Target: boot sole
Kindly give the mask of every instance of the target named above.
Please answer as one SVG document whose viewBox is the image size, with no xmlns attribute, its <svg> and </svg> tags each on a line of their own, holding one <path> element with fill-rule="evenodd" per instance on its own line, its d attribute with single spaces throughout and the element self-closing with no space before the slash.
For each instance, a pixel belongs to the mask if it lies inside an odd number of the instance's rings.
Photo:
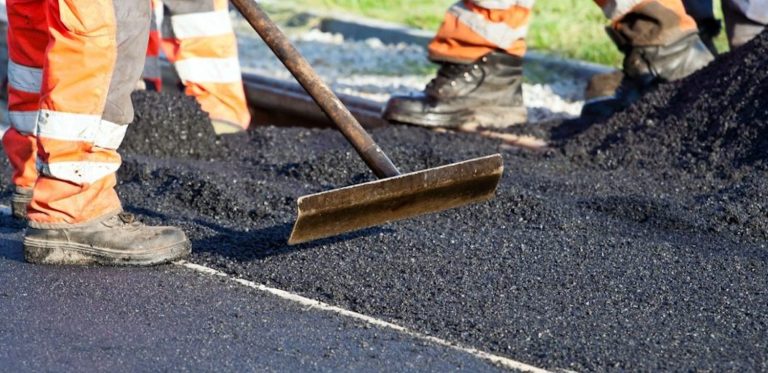
<svg viewBox="0 0 768 373">
<path fill-rule="evenodd" d="M 95 264 L 109 266 L 152 266 L 167 263 L 187 256 L 191 251 L 191 243 L 187 240 L 159 249 L 155 249 L 127 254 L 123 252 L 104 248 L 95 248 L 89 245 L 65 242 L 54 242 L 30 238 L 24 238 L 24 247 L 25 261 L 35 264 L 60 265 L 91 265 Z"/>
<path fill-rule="evenodd" d="M 506 128 L 524 124 L 527 120 L 527 109 L 524 107 L 502 108 L 498 107 L 481 107 L 476 109 L 467 111 L 442 114 L 414 114 L 386 112 L 384 116 L 386 119 L 398 122 L 429 127 L 455 128 L 467 125 L 477 125 L 481 127 L 492 128 Z"/>
</svg>

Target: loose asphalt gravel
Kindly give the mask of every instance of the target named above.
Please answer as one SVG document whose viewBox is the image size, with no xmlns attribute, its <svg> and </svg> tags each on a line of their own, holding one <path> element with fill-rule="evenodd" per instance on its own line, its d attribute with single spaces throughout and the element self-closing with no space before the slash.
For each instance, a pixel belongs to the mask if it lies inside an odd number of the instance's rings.
<svg viewBox="0 0 768 373">
<path fill-rule="evenodd" d="M 239 276 L 408 326 L 416 330 L 546 368 L 582 370 L 768 370 L 768 274 L 766 180 L 768 109 L 768 33 L 682 82 L 658 88 L 628 110 L 601 124 L 570 122 L 548 126 L 556 145 L 549 152 L 531 153 L 504 148 L 497 142 L 465 134 L 439 133 L 419 128 L 394 126 L 373 131 L 373 135 L 404 171 L 418 170 L 498 152 L 504 154 L 506 170 L 496 199 L 490 202 L 294 247 L 286 246 L 297 196 L 371 180 L 371 175 L 337 131 L 300 128 L 255 128 L 246 135 L 219 138 L 187 136 L 199 149 L 194 152 L 184 151 L 187 145 L 167 140 L 151 145 L 153 155 L 126 152 L 119 190 L 127 208 L 152 223 L 164 222 L 184 227 L 194 242 L 193 261 Z M 173 124 L 166 130 L 193 133 L 204 124 L 192 100 L 165 95 L 138 99 L 140 122 Z M 126 149 L 143 140 L 141 132 L 130 131 Z M 228 292 L 214 289 L 208 293 L 228 298 Z"/>
</svg>

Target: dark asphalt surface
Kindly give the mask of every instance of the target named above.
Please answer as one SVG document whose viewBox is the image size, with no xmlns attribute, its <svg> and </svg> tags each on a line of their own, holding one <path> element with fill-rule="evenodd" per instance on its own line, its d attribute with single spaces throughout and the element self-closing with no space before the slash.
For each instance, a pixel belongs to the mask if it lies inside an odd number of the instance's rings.
<svg viewBox="0 0 768 373">
<path fill-rule="evenodd" d="M 323 130 L 262 128 L 254 131 L 247 143 L 228 148 L 227 155 L 238 159 L 200 162 L 126 156 L 120 189 L 128 208 L 154 223 L 166 222 L 183 226 L 193 239 L 194 261 L 259 282 L 409 326 L 414 329 L 542 367 L 581 370 L 765 370 L 768 335 L 768 255 L 759 230 L 746 237 L 710 229 L 720 219 L 709 216 L 720 207 L 700 204 L 702 200 L 725 198 L 716 190 L 702 190 L 693 177 L 677 174 L 675 179 L 633 170 L 603 170 L 580 166 L 556 156 L 505 153 L 507 169 L 497 198 L 492 202 L 295 247 L 285 245 L 295 213 L 295 197 L 312 192 L 358 183 L 371 177 L 335 132 Z M 484 155 L 499 148 L 497 143 L 463 135 L 440 135 L 416 128 L 388 128 L 373 133 L 401 166 L 413 170 Z"/>
<path fill-rule="evenodd" d="M 582 370 L 768 371 L 768 141 L 768 34 L 764 34 L 746 53 L 727 56 L 686 81 L 662 87 L 610 121 L 582 129 L 579 137 L 566 139 L 553 151 L 537 154 L 501 149 L 500 143 L 463 134 L 440 134 L 424 129 L 392 126 L 372 133 L 402 169 L 409 172 L 499 152 L 505 156 L 506 172 L 494 201 L 294 247 L 286 246 L 298 196 L 368 181 L 371 175 L 337 131 L 294 128 L 257 128 L 245 135 L 219 139 L 173 135 L 195 133 L 204 123 L 189 100 L 144 97 L 140 122 L 129 135 L 128 146 L 118 188 L 127 208 L 149 222 L 182 226 L 193 240 L 193 262 L 413 328 L 420 331 L 546 368 Z M 231 321 L 227 308 L 212 308 L 210 299 L 239 298 L 208 281 L 187 294 L 202 293 L 200 315 Z M 163 138 L 175 139 L 148 144 L 140 134 L 152 126 L 164 126 Z M 156 272 L 104 270 L 89 273 L 139 273 L 140 278 Z M 146 286 L 130 300 L 154 298 Z M 268 325 L 269 330 L 250 333 L 280 333 L 280 325 Z M 103 309 L 110 304 L 103 300 L 88 307 Z M 181 286 L 169 279 L 168 288 Z"/>
<path fill-rule="evenodd" d="M 172 156 L 166 160 L 130 153 L 121 172 L 120 190 L 128 208 L 155 223 L 164 221 L 183 226 L 193 239 L 193 260 L 239 276 L 304 295 L 542 367 L 581 370 L 768 370 L 768 187 L 767 99 L 768 75 L 768 35 L 764 35 L 743 52 L 726 56 L 683 82 L 663 86 L 612 120 L 583 128 L 580 135 L 559 139 L 558 147 L 542 155 L 503 150 L 497 142 L 466 135 L 440 134 L 420 128 L 393 127 L 374 130 L 374 137 L 404 171 L 415 171 L 502 151 L 507 167 L 495 201 L 295 247 L 285 245 L 298 196 L 368 181 L 371 175 L 339 134 L 331 130 L 257 128 L 247 135 L 214 141 L 202 136 L 193 154 L 171 142 L 152 143 L 151 153 Z M 171 99 L 145 101 L 143 124 L 173 123 L 165 132 L 191 133 L 202 125 L 193 114 L 182 118 L 177 113 L 195 111 L 188 104 Z"/>
<path fill-rule="evenodd" d="M 499 371 L 497 367 L 471 356 L 318 310 L 307 309 L 223 279 L 202 275 L 178 266 L 165 266 L 147 269 L 94 268 L 64 268 L 29 265 L 23 262 L 20 246 L 20 229 L 6 217 L 0 217 L 0 343 L 0 370 L 8 372 L 35 371 L 396 371 Z"/>
</svg>

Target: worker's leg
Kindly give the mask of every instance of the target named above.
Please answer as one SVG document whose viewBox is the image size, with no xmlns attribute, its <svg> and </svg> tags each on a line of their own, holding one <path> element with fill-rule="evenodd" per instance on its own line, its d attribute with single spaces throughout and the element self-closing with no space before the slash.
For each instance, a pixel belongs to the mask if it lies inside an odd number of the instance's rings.
<svg viewBox="0 0 768 373">
<path fill-rule="evenodd" d="M 717 54 L 717 50 L 714 44 L 714 40 L 720 33 L 722 29 L 720 20 L 715 18 L 712 0 L 683 0 L 686 13 L 692 17 L 695 21 L 699 30 L 699 34 L 702 40 L 713 54 Z"/>
<path fill-rule="evenodd" d="M 643 76 L 671 81 L 685 77 L 712 61 L 713 57 L 708 51 L 701 48 L 703 44 L 697 34 L 697 27 L 693 18 L 686 14 L 681 0 L 626 0 L 622 1 L 607 1 L 603 6 L 603 10 L 612 22 L 611 35 L 621 50 L 625 52 L 624 73 L 631 76 Z"/>
<path fill-rule="evenodd" d="M 625 42 L 631 43 L 631 46 L 640 46 L 663 45 L 677 41 L 682 38 L 696 32 L 696 24 L 694 19 L 685 12 L 684 6 L 681 0 L 595 0 L 601 7 L 607 18 L 611 21 L 613 28 Z"/>
<path fill-rule="evenodd" d="M 736 48 L 746 43 L 763 31 L 768 23 L 768 0 L 723 0 L 723 10 L 729 42 L 731 48 Z"/>
<path fill-rule="evenodd" d="M 694 19 L 698 24 L 698 20 L 703 19 L 710 18 L 714 18 L 713 0 L 682 0 L 686 13 Z"/>
<path fill-rule="evenodd" d="M 164 0 L 168 13 L 165 18 L 163 32 L 166 46 L 164 50 L 174 65 L 186 89 L 186 93 L 196 98 L 204 111 L 210 115 L 217 132 L 227 132 L 227 126 L 233 131 L 246 129 L 250 122 L 250 115 L 247 107 L 238 56 L 236 39 L 229 16 L 227 0 Z"/>
<path fill-rule="evenodd" d="M 45 0 L 9 0 L 7 4 L 8 20 L 8 46 L 10 60 L 8 70 L 8 91 L 10 128 L 3 137 L 3 146 L 9 158 L 13 171 L 12 179 L 15 189 L 12 201 L 12 211 L 17 218 L 24 218 L 31 198 L 33 188 L 37 180 L 36 157 L 36 140 L 37 118 L 40 107 L 40 90 L 42 79 L 42 69 L 48 37 L 47 23 L 44 10 Z"/>
<path fill-rule="evenodd" d="M 646 91 L 659 83 L 682 79 L 705 66 L 715 58 L 700 38 L 695 20 L 686 13 L 681 0 L 596 0 L 612 23 L 607 32 L 625 56 L 623 66 L 624 78 L 615 95 L 609 97 L 594 99 L 585 105 L 581 114 L 592 117 L 604 117 L 624 108 L 636 100 Z M 603 91 L 598 88 L 593 91 Z"/>
<path fill-rule="evenodd" d="M 30 211 L 30 220 L 36 223 L 51 223 L 76 224 L 119 212 L 121 206 L 114 188 L 116 171 L 122 161 L 115 150 L 125 134 L 125 121 L 113 122 L 101 121 L 107 104 L 106 100 L 117 58 L 116 21 L 111 0 L 98 0 L 86 7 L 85 1 L 68 1 L 46 0 L 49 14 L 48 18 L 51 37 L 45 62 L 42 89 L 42 108 L 38 121 L 39 149 L 38 153 L 42 174 L 35 188 L 35 194 Z M 129 105 L 120 109 L 128 113 L 132 110 Z"/>
<path fill-rule="evenodd" d="M 533 0 L 464 0 L 455 4 L 449 9 L 437 34 L 429 46 L 430 58 L 435 61 L 470 63 L 493 51 L 503 51 L 509 54 L 522 57 L 526 50 L 525 39 L 531 18 Z"/>
<path fill-rule="evenodd" d="M 151 6 L 152 10 L 148 46 L 147 45 L 146 59 L 142 76 L 147 88 L 158 92 L 162 90 L 162 73 L 160 61 L 160 54 L 162 42 L 161 27 L 162 21 L 164 17 L 164 8 L 163 3 L 159 0 L 151 0 Z"/>
<path fill-rule="evenodd" d="M 457 3 L 449 9 L 437 34 L 429 46 L 430 59 L 442 65 L 437 75 L 420 95 L 396 96 L 391 98 L 384 113 L 384 118 L 393 121 L 428 126 L 453 127 L 472 125 L 491 127 L 504 127 L 526 122 L 527 116 L 522 94 L 522 58 L 526 49 L 525 38 L 534 0 L 465 0 Z"/>
<path fill-rule="evenodd" d="M 121 159 L 116 151 L 134 115 L 130 95 L 140 77 L 146 50 L 149 22 L 149 2 L 112 0 L 45 0 L 48 25 L 50 36 L 43 65 L 40 112 L 37 122 L 38 162 L 41 173 L 35 185 L 33 198 L 29 210 L 29 224 L 24 241 L 26 259 L 36 263 L 68 264 L 108 263 L 113 264 L 149 264 L 169 260 L 188 251 L 188 242 L 182 231 L 171 228 L 150 228 L 139 225 L 121 211 L 121 205 L 114 188 Z"/>
</svg>

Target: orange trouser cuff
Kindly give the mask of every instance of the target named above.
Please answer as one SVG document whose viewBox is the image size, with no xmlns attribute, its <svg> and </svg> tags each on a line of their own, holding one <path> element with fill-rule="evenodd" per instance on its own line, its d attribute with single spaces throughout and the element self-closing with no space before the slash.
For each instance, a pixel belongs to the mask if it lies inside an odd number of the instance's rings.
<svg viewBox="0 0 768 373">
<path fill-rule="evenodd" d="M 446 14 L 443 23 L 428 48 L 430 59 L 438 61 L 469 63 L 493 51 L 501 51 L 518 56 L 523 56 L 526 51 L 525 37 L 531 18 L 531 1 L 520 1 L 506 9 L 484 8 L 482 0 L 463 0 L 451 7 Z M 643 35 L 636 38 L 644 43 L 664 43 L 696 30 L 696 23 L 686 12 L 681 0 L 595 0 L 615 28 L 627 28 L 625 21 L 633 19 L 627 16 L 634 13 L 662 25 L 655 33 L 641 27 L 634 32 Z"/>
<path fill-rule="evenodd" d="M 523 2 L 505 9 L 492 9 L 480 7 L 480 2 L 467 0 L 454 4 L 447 12 L 443 22 L 435 37 L 428 47 L 430 59 L 437 61 L 442 61 L 464 63 L 470 63 L 493 51 L 503 51 L 510 54 L 522 57 L 526 51 L 526 44 L 525 40 L 532 13 L 530 8 L 521 4 L 530 2 Z"/>
<path fill-rule="evenodd" d="M 9 159 L 13 172 L 12 177 L 12 181 L 15 186 L 26 188 L 31 188 L 35 185 L 38 175 L 36 167 L 36 138 L 32 135 L 25 135 L 19 132 L 15 129 L 11 127 L 4 135 L 2 141 L 4 149 Z"/>
<path fill-rule="evenodd" d="M 686 13 L 682 0 L 594 0 L 602 8 L 605 14 L 611 21 L 611 26 L 627 39 L 631 44 L 640 46 L 661 45 L 676 41 L 684 36 L 697 31 L 696 21 Z"/>
</svg>

